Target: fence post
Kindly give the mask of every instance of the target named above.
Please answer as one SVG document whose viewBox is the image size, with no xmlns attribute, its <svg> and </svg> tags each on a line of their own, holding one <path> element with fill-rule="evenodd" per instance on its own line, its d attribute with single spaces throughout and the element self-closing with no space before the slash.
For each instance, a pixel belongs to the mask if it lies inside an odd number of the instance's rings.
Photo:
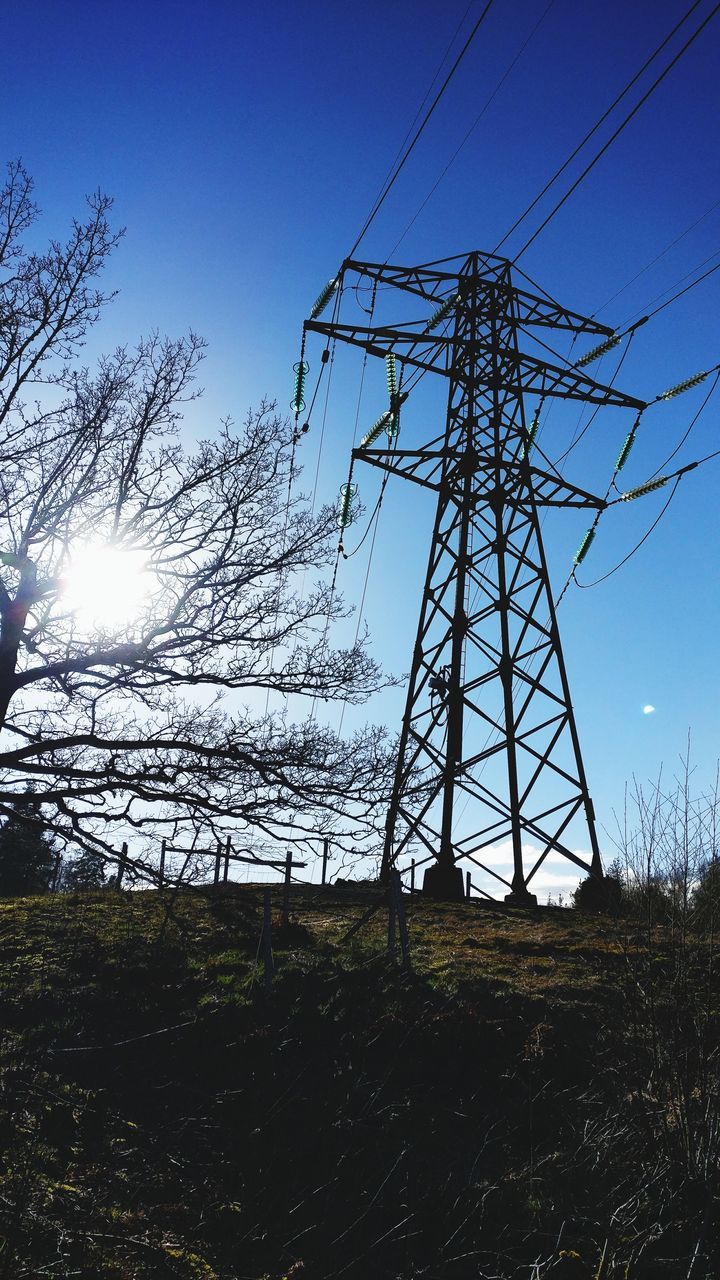
<svg viewBox="0 0 720 1280">
<path fill-rule="evenodd" d="M 402 896 L 402 881 L 399 871 L 395 870 L 391 873 L 392 881 L 392 895 L 394 899 L 400 938 L 403 969 L 409 970 L 411 966 L 408 934 L 404 904 Z"/>
<path fill-rule="evenodd" d="M 388 895 L 388 906 L 389 910 L 388 919 L 387 950 L 390 955 L 394 955 L 396 944 L 396 905 L 395 894 L 391 883 Z"/>
<path fill-rule="evenodd" d="M 263 898 L 263 918 L 262 949 L 264 964 L 264 989 L 269 989 L 272 985 L 274 973 L 274 965 L 272 949 L 272 915 L 271 892 L 270 887 L 265 887 Z"/>
<path fill-rule="evenodd" d="M 161 843 L 159 877 L 158 886 L 161 891 L 164 887 L 165 875 L 166 847 L 166 842 L 164 838 Z"/>
<path fill-rule="evenodd" d="M 467 870 L 466 875 L 466 898 L 469 900 L 471 896 L 471 890 L 472 886 L 471 879 L 471 872 Z"/>
<path fill-rule="evenodd" d="M 323 841 L 322 869 L 321 884 L 326 885 L 327 869 L 329 850 L 329 838 L 325 837 Z"/>
<path fill-rule="evenodd" d="M 229 835 L 226 840 L 223 879 L 223 883 L 228 883 L 231 851 L 231 841 Z"/>
<path fill-rule="evenodd" d="M 58 892 L 60 873 L 62 861 L 62 854 L 59 848 L 56 854 L 50 890 L 52 892 Z"/>
<path fill-rule="evenodd" d="M 290 888 L 292 860 L 292 849 L 289 849 L 286 855 L 283 895 L 283 904 L 282 921 L 284 926 L 289 925 L 289 910 Z"/>
<path fill-rule="evenodd" d="M 415 859 L 411 859 L 410 885 L 411 893 L 415 892 L 415 865 L 416 867 Z"/>
<path fill-rule="evenodd" d="M 222 852 L 222 846 L 220 842 L 218 842 L 216 848 L 214 875 L 213 884 L 215 888 L 219 885 L 220 879 Z"/>
<path fill-rule="evenodd" d="M 121 853 L 116 880 L 116 889 L 120 891 L 123 878 L 126 867 L 128 851 L 128 847 L 127 842 L 122 842 Z"/>
</svg>

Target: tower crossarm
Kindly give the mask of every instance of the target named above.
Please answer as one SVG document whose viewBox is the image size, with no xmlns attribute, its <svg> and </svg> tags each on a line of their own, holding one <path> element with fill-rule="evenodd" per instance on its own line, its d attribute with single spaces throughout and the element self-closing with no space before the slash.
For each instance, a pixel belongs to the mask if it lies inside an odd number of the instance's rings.
<svg viewBox="0 0 720 1280">
<path fill-rule="evenodd" d="M 536 505 L 548 507 L 567 507 L 599 510 L 604 510 L 608 504 L 605 499 L 586 491 L 555 475 L 531 467 L 533 494 Z"/>
<path fill-rule="evenodd" d="M 456 292 L 461 296 L 471 287 L 477 287 L 481 291 L 497 291 L 504 306 L 508 307 L 512 301 L 518 322 L 523 325 L 536 325 L 567 330 L 576 334 L 612 336 L 613 329 L 591 317 L 587 317 L 564 307 L 548 295 L 541 296 L 506 283 L 508 264 L 507 260 L 489 255 L 479 255 L 484 268 L 477 277 L 447 269 L 447 263 L 440 262 L 420 267 L 405 267 L 348 260 L 344 265 L 344 271 L 350 271 L 375 283 L 394 287 L 427 300 L 429 304 L 436 306 L 444 302 Z"/>
<path fill-rule="evenodd" d="M 471 341 L 464 339 L 461 344 L 464 355 L 476 361 L 476 386 L 494 387 L 496 391 L 514 392 L 520 382 L 526 394 L 575 400 L 591 404 L 639 410 L 646 408 L 646 402 L 595 381 L 572 367 L 564 368 L 504 345 L 501 349 L 482 339 Z M 402 363 L 418 369 L 457 378 L 455 351 L 458 341 L 454 335 L 435 334 L 391 326 L 361 326 L 307 321 L 306 330 L 362 348 L 371 355 L 384 358 L 391 350 Z"/>
<path fill-rule="evenodd" d="M 535 505 L 543 507 L 567 507 L 603 511 L 608 505 L 606 500 L 583 489 L 554 474 L 547 472 L 521 461 L 498 462 L 494 457 L 477 454 L 475 469 L 479 472 L 485 470 L 490 474 L 502 473 L 505 486 L 508 490 L 523 487 L 532 490 Z M 352 451 L 353 461 L 360 461 L 434 491 L 439 491 L 443 480 L 443 459 L 447 459 L 447 451 L 437 447 L 437 441 L 430 446 L 416 449 L 378 448 L 357 448 Z"/>
</svg>

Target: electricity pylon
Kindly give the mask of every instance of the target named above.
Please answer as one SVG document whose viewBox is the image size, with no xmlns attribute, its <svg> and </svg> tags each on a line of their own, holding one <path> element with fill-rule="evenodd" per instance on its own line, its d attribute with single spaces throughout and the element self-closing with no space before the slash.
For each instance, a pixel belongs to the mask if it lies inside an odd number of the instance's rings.
<svg viewBox="0 0 720 1280">
<path fill-rule="evenodd" d="M 603 875 L 592 804 L 584 771 L 538 516 L 543 507 L 603 509 L 605 501 L 533 463 L 531 446 L 542 402 L 549 397 L 640 410 L 645 403 L 586 377 L 576 366 L 561 367 L 520 349 L 520 333 L 540 328 L 612 338 L 611 329 L 515 285 L 508 260 L 475 251 L 465 257 L 405 268 L 349 260 L 343 264 L 343 284 L 355 274 L 377 288 L 391 286 L 436 305 L 427 323 L 371 327 L 309 320 L 305 328 L 400 363 L 405 372 L 416 369 L 444 376 L 449 384 L 446 423 L 443 433 L 417 448 L 402 447 L 396 437 L 401 396 L 391 395 L 387 447 L 373 447 L 379 431 L 369 433 L 352 457 L 436 492 L 437 506 L 387 825 L 382 874 L 386 877 L 403 852 L 422 848 L 426 856 L 425 892 L 444 899 L 463 897 L 462 859 L 469 859 L 505 887 L 505 901 L 521 904 L 537 901 L 528 886 L 550 852 L 558 852 L 589 874 Z M 566 834 L 571 823 L 584 819 L 591 860 L 570 849 Z M 497 871 L 498 846 L 512 854 L 512 880 Z M 535 421 L 527 426 L 527 398 L 535 398 Z"/>
</svg>

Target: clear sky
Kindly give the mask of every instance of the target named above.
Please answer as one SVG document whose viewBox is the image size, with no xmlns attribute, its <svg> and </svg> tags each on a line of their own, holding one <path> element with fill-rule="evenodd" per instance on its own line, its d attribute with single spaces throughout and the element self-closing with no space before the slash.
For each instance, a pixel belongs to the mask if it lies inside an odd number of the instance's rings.
<svg viewBox="0 0 720 1280">
<path fill-rule="evenodd" d="M 192 326 L 211 343 L 203 381 L 208 390 L 188 429 L 209 430 L 226 413 L 238 419 L 264 395 L 288 405 L 302 321 L 350 247 L 460 23 L 454 50 L 480 14 L 480 0 L 403 0 L 347 5 L 327 0 L 243 2 L 10 0 L 3 12 L 2 150 L 6 159 L 20 156 L 34 176 L 46 234 L 61 236 L 88 191 L 99 187 L 115 196 L 117 222 L 128 227 L 109 279 L 120 292 L 96 342 L 106 348 L 155 327 L 172 334 Z M 357 254 L 385 260 L 535 26 L 534 35 L 393 257 L 407 264 L 492 247 L 688 6 L 666 0 L 497 0 L 416 151 Z M 699 782 L 710 779 L 718 752 L 718 461 L 686 478 L 658 531 L 626 567 L 595 589 L 567 593 L 559 617 L 589 779 L 601 826 L 612 828 L 626 780 L 672 770 L 691 730 Z M 647 309 L 653 299 L 720 249 L 718 147 L 720 21 L 719 14 L 521 261 L 524 268 L 566 306 L 593 314 L 619 289 L 623 291 L 599 316 L 613 326 Z M 429 511 L 398 485 L 388 491 L 364 608 L 376 654 L 395 673 L 408 668 L 427 549 Z M 720 360 L 720 272 L 638 332 L 617 383 L 643 399 Z M 332 500 L 346 475 L 358 398 L 361 357 L 338 360 L 319 465 L 320 414 L 303 446 L 306 491 L 317 481 L 317 500 Z M 704 396 L 703 387 L 649 413 L 626 476 L 628 485 L 642 482 L 673 448 Z M 580 577 L 587 582 L 612 568 L 651 523 L 663 502 L 663 494 L 606 516 Z M 588 488 L 608 477 L 628 423 L 600 414 L 567 474 Z M 561 585 L 588 520 L 564 512 L 546 527 L 552 580 Z M 680 464 L 718 447 L 720 395 L 712 399 L 679 456 Z M 359 423 L 370 425 L 385 406 L 384 371 L 378 367 L 366 383 Z M 344 569 L 340 585 L 359 602 L 367 561 L 363 552 Z M 366 715 L 398 725 L 403 699 L 398 692 L 367 708 Z M 549 418 L 541 442 L 551 454 L 567 442 L 567 423 Z M 697 219 L 699 224 L 626 289 L 627 282 Z M 368 511 L 378 490 L 375 477 L 358 477 Z M 611 355 L 591 372 L 609 378 L 616 359 Z M 506 246 L 511 255 L 524 243 L 523 227 Z M 702 0 L 687 32 L 713 7 Z"/>
</svg>

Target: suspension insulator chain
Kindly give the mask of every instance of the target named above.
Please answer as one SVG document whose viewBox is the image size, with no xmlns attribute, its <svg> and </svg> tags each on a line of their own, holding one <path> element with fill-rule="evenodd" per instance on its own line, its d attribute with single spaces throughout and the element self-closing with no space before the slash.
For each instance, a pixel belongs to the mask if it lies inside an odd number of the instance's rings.
<svg viewBox="0 0 720 1280">
<path fill-rule="evenodd" d="M 393 422 L 393 413 L 392 409 L 383 413 L 360 441 L 360 448 L 368 447 L 375 442 L 384 431 L 389 433 Z"/>
<path fill-rule="evenodd" d="M 303 358 L 292 367 L 295 374 L 295 389 L 293 398 L 289 404 L 296 417 L 304 410 L 305 406 L 304 393 L 306 376 L 309 371 L 309 365 Z"/>
<path fill-rule="evenodd" d="M 539 428 L 541 414 L 545 401 L 541 399 L 538 404 L 536 409 L 530 426 L 527 432 L 527 438 L 525 443 L 523 456 L 527 458 L 529 455 Z"/>
<path fill-rule="evenodd" d="M 668 483 L 669 477 L 665 476 L 655 478 L 620 495 L 621 500 L 627 502 L 651 493 L 661 488 Z"/>
<path fill-rule="evenodd" d="M 583 367 L 593 362 L 614 348 L 619 343 L 621 339 L 620 335 L 614 334 L 602 343 L 595 347 L 575 362 L 577 368 Z"/>
<path fill-rule="evenodd" d="M 310 319 L 315 320 L 322 314 L 339 285 L 339 279 L 337 277 L 329 281 L 317 298 L 310 312 Z"/>
<path fill-rule="evenodd" d="M 427 331 L 431 331 L 444 321 L 450 315 L 460 299 L 460 294 L 454 294 L 438 307 L 429 320 L 426 327 Z"/>
<path fill-rule="evenodd" d="M 631 430 L 626 437 L 615 465 L 615 475 L 624 467 L 633 447 L 642 416 L 642 409 L 638 414 Z"/>
<path fill-rule="evenodd" d="M 656 398 L 659 400 L 669 400 L 700 384 L 708 375 L 709 371 L 703 371 L 671 387 L 662 393 Z"/>
<path fill-rule="evenodd" d="M 582 563 L 586 556 L 595 537 L 596 531 L 596 523 L 585 534 L 575 555 L 574 560 L 574 565 L 578 566 Z"/>
<path fill-rule="evenodd" d="M 347 483 L 343 484 L 340 488 L 337 516 L 337 523 L 340 529 L 345 530 L 352 522 L 355 515 L 353 508 L 353 504 L 358 492 L 358 488 L 357 484 L 353 484 L 349 479 Z"/>
</svg>

